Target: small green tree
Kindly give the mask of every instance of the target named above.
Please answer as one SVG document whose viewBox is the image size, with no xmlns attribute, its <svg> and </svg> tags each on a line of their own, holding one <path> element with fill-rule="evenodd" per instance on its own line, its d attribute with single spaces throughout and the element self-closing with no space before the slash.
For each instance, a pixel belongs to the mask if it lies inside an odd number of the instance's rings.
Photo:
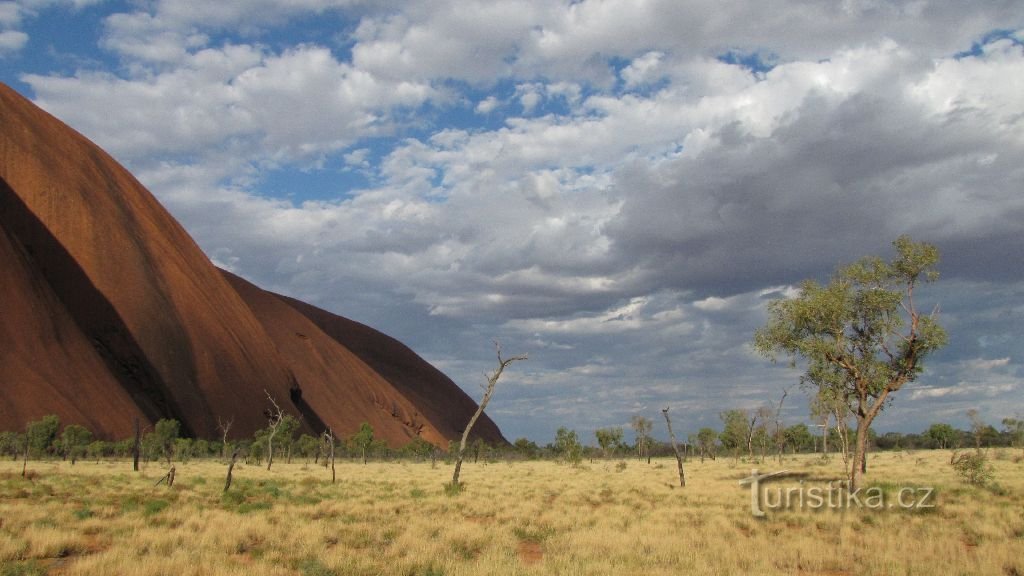
<svg viewBox="0 0 1024 576">
<path fill-rule="evenodd" d="M 1001 422 L 1004 427 L 1004 431 L 1011 437 L 1011 444 L 1024 450 L 1024 419 L 1010 418 L 1004 418 Z"/>
<path fill-rule="evenodd" d="M 760 353 L 774 361 L 780 353 L 789 357 L 793 367 L 799 359 L 807 363 L 802 383 L 813 388 L 829 387 L 840 391 L 853 409 L 857 424 L 853 463 L 849 470 L 850 490 L 857 490 L 861 485 L 870 425 L 896 392 L 919 375 L 925 358 L 946 344 L 947 335 L 937 321 L 937 310 L 929 315 L 920 313 L 915 300 L 915 290 L 919 284 L 937 279 L 938 249 L 903 236 L 893 242 L 897 255 L 889 262 L 870 256 L 841 268 L 824 287 L 813 280 L 803 281 L 797 297 L 772 301 L 768 305 L 769 322 L 754 334 L 754 343 Z"/>
<path fill-rule="evenodd" d="M 952 461 L 952 465 L 960 477 L 967 483 L 978 486 L 985 486 L 991 483 L 994 479 L 994 468 L 989 462 L 985 453 L 979 449 L 972 452 L 966 452 L 955 456 Z"/>
<path fill-rule="evenodd" d="M 718 436 L 723 448 L 737 455 L 741 449 L 747 445 L 748 431 L 749 425 L 746 410 L 738 409 L 733 409 L 720 413 L 720 417 L 723 423 L 723 430 Z"/>
<path fill-rule="evenodd" d="M 76 463 L 77 459 L 85 455 L 86 449 L 93 437 L 91 432 L 83 426 L 75 424 L 70 424 L 65 427 L 61 435 L 60 443 L 62 452 L 65 458 L 70 458 L 73 466 Z"/>
<path fill-rule="evenodd" d="M 24 449 L 24 435 L 11 431 L 2 431 L 0 434 L 0 455 L 8 455 L 16 460 L 19 455 L 23 453 Z"/>
<path fill-rule="evenodd" d="M 956 444 L 959 434 L 951 425 L 944 423 L 934 423 L 925 431 L 924 436 L 930 440 L 936 448 L 942 449 L 953 448 Z"/>
<path fill-rule="evenodd" d="M 176 442 L 178 440 L 180 431 L 180 423 L 174 419 L 160 419 L 154 426 L 153 432 L 148 436 L 152 436 L 152 445 L 167 461 L 170 466 L 174 454 Z"/>
<path fill-rule="evenodd" d="M 582 448 L 575 430 L 571 430 L 561 426 L 556 432 L 555 445 L 554 443 L 555 450 L 562 460 L 573 465 L 578 465 L 582 459 Z"/>
<path fill-rule="evenodd" d="M 400 451 L 405 455 L 410 456 L 418 460 L 423 460 L 428 458 L 432 455 L 436 448 L 435 446 L 421 437 L 417 436 L 404 446 Z"/>
<path fill-rule="evenodd" d="M 372 427 L 368 422 L 363 422 L 357 432 L 350 437 L 350 443 L 353 448 L 360 451 L 363 464 L 367 464 L 367 454 L 374 444 L 374 432 Z"/>
<path fill-rule="evenodd" d="M 29 422 L 26 426 L 27 454 L 35 454 L 41 456 L 48 454 L 51 450 L 56 440 L 59 427 L 59 418 L 55 415 L 47 415 L 36 421 Z"/>
<path fill-rule="evenodd" d="M 516 439 L 513 443 L 513 448 L 523 459 L 533 459 L 537 458 L 540 452 L 540 449 L 536 442 L 529 440 L 524 437 Z"/>
<path fill-rule="evenodd" d="M 814 437 L 806 424 L 800 423 L 786 428 L 783 433 L 785 437 L 786 444 L 794 452 L 798 452 L 807 451 L 813 448 L 814 442 Z"/>
<path fill-rule="evenodd" d="M 716 458 L 715 451 L 715 445 L 718 434 L 715 430 L 709 427 L 703 427 L 698 432 L 696 436 L 696 441 L 702 463 L 707 456 L 714 460 Z"/>
<path fill-rule="evenodd" d="M 622 442 L 623 434 L 623 429 L 620 427 L 610 427 L 608 428 L 600 428 L 595 431 L 596 438 L 605 458 L 613 456 L 616 449 Z"/>
<path fill-rule="evenodd" d="M 307 434 L 303 433 L 299 437 L 295 445 L 300 456 L 308 459 L 318 459 L 320 450 L 320 441 L 316 438 Z"/>
</svg>

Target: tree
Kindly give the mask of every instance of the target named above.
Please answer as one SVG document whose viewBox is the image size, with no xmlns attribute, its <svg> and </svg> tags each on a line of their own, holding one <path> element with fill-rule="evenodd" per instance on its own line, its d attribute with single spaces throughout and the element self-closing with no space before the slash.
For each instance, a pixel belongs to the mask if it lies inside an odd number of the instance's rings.
<svg viewBox="0 0 1024 576">
<path fill-rule="evenodd" d="M 631 426 L 635 433 L 637 454 L 638 459 L 643 459 L 646 457 L 649 464 L 650 458 L 650 434 L 653 428 L 653 423 L 651 420 L 639 415 L 634 415 L 631 420 Z"/>
<path fill-rule="evenodd" d="M 851 491 L 860 488 L 870 425 L 896 391 L 919 376 L 925 358 L 947 343 L 947 335 L 937 321 L 937 306 L 931 314 L 921 314 L 915 301 L 915 290 L 919 284 L 937 279 L 938 250 L 930 244 L 913 242 L 908 236 L 901 236 L 893 244 L 897 254 L 889 263 L 877 257 L 868 257 L 839 269 L 824 287 L 813 280 L 804 280 L 796 298 L 773 300 L 768 305 L 769 320 L 754 336 L 755 346 L 762 355 L 774 361 L 781 352 L 789 357 L 793 367 L 799 359 L 807 363 L 802 382 L 813 389 L 836 389 L 853 409 L 857 424 L 854 458 L 849 473 Z"/>
<path fill-rule="evenodd" d="M 304 457 L 308 459 L 318 458 L 319 454 L 319 446 L 320 442 L 314 437 L 304 433 L 301 434 L 296 443 L 300 456 Z"/>
<path fill-rule="evenodd" d="M 683 458 L 679 450 L 676 438 L 671 425 L 669 414 L 670 407 L 665 407 L 662 412 L 666 422 L 672 447 L 676 458 L 678 475 L 681 487 L 685 487 L 685 475 L 684 471 Z"/>
<path fill-rule="evenodd" d="M 1001 421 L 1004 427 L 1004 431 L 1011 437 L 1011 442 L 1013 446 L 1018 447 L 1024 450 L 1024 419 L 1010 418 L 1005 418 Z"/>
<path fill-rule="evenodd" d="M 41 456 L 49 452 L 57 437 L 57 433 L 59 428 L 59 418 L 55 415 L 45 415 L 40 420 L 29 422 L 26 426 L 26 455 L 37 454 Z"/>
<path fill-rule="evenodd" d="M 925 431 L 924 435 L 932 442 L 934 446 L 940 449 L 945 449 L 955 447 L 958 436 L 958 433 L 951 425 L 943 423 L 934 423 Z"/>
<path fill-rule="evenodd" d="M 160 419 L 154 426 L 153 432 L 147 435 L 150 441 L 149 443 L 153 450 L 162 455 L 166 458 L 168 465 L 170 465 L 174 454 L 176 440 L 178 439 L 180 430 L 180 423 L 174 419 Z"/>
<path fill-rule="evenodd" d="M 720 434 L 719 439 L 723 447 L 737 454 L 740 448 L 746 445 L 748 428 L 747 411 L 740 409 L 734 409 L 720 413 L 720 417 L 724 424 L 723 430 Z"/>
<path fill-rule="evenodd" d="M 801 423 L 785 428 L 783 434 L 785 437 L 785 443 L 790 447 L 792 451 L 797 452 L 803 451 L 813 447 L 814 442 L 814 438 L 807 425 L 803 423 Z"/>
<path fill-rule="evenodd" d="M 699 430 L 696 436 L 697 445 L 700 452 L 701 462 L 708 456 L 715 460 L 715 444 L 718 434 L 713 428 L 705 427 Z"/>
<path fill-rule="evenodd" d="M 623 431 L 622 427 L 610 427 L 608 428 L 600 428 L 595 431 L 595 436 L 601 449 L 606 459 L 610 455 L 614 455 L 615 449 L 622 443 Z"/>
<path fill-rule="evenodd" d="M 23 452 L 23 447 L 25 440 L 25 435 L 10 431 L 2 431 L 0 434 L 0 455 L 9 455 L 16 460 L 19 455 Z"/>
<path fill-rule="evenodd" d="M 574 430 L 571 430 L 561 426 L 556 432 L 556 436 L 554 446 L 555 451 L 563 461 L 575 465 L 579 464 L 582 458 L 582 447 L 579 442 L 577 434 Z"/>
<path fill-rule="evenodd" d="M 516 439 L 513 443 L 513 448 L 523 459 L 533 459 L 537 457 L 540 451 L 539 446 L 533 441 L 531 441 L 524 437 Z"/>
<path fill-rule="evenodd" d="M 229 457 L 230 447 L 228 436 L 229 431 L 233 423 L 233 418 L 223 421 L 218 416 L 218 428 L 222 433 L 221 456 L 224 460 L 228 460 Z M 237 453 L 232 457 L 237 458 Z"/>
<path fill-rule="evenodd" d="M 284 413 L 273 397 L 265 389 L 265 393 L 273 408 L 268 410 L 264 413 L 268 420 L 268 425 L 265 431 L 257 432 L 257 435 L 265 439 L 268 459 L 267 470 L 271 469 L 274 456 L 274 444 L 276 440 L 290 452 L 293 434 L 300 424 L 294 416 Z"/>
<path fill-rule="evenodd" d="M 362 461 L 364 465 L 367 463 L 367 452 L 372 448 L 374 441 L 374 432 L 372 427 L 368 422 L 363 422 L 357 432 L 350 437 L 350 443 L 353 447 L 361 452 Z"/>
<path fill-rule="evenodd" d="M 472 428 L 485 409 L 493 394 L 499 379 L 505 369 L 514 362 L 528 359 L 526 355 L 517 355 L 503 360 L 500 345 L 496 340 L 494 343 L 497 355 L 498 365 L 495 371 L 487 377 L 487 384 L 480 404 L 463 431 L 459 447 L 451 484 L 451 490 L 459 491 L 459 477 L 469 435 Z"/>
<path fill-rule="evenodd" d="M 436 448 L 435 446 L 420 436 L 416 436 L 400 450 L 403 453 L 409 455 L 419 460 L 423 460 L 431 456 Z"/>
<path fill-rule="evenodd" d="M 60 443 L 63 454 L 65 458 L 70 458 L 73 466 L 77 459 L 86 454 L 86 448 L 92 440 L 92 433 L 83 426 L 75 424 L 70 424 L 65 427 L 61 435 Z"/>
</svg>

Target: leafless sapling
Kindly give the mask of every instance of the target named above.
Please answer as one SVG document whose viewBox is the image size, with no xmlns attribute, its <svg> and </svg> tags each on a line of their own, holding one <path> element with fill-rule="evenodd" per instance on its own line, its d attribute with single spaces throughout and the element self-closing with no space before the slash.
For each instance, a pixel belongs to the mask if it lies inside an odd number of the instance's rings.
<svg viewBox="0 0 1024 576">
<path fill-rule="evenodd" d="M 267 470 L 269 471 L 273 462 L 273 440 L 276 433 L 284 418 L 284 413 L 269 392 L 265 390 L 266 396 L 273 406 L 273 410 L 267 410 L 265 413 L 268 419 L 268 434 L 267 438 L 268 452 L 268 461 Z"/>
<path fill-rule="evenodd" d="M 498 381 L 504 370 L 515 361 L 525 360 L 529 357 L 525 354 L 502 359 L 500 344 L 495 340 L 495 345 L 498 361 L 498 365 L 495 371 L 487 377 L 488 384 L 485 389 L 484 395 L 476 411 L 464 429 L 460 442 L 450 490 L 456 491 L 460 488 L 459 478 L 468 438 L 472 428 L 484 411 L 492 396 Z"/>
<path fill-rule="evenodd" d="M 228 458 L 229 447 L 228 440 L 228 434 L 233 422 L 233 418 L 223 421 L 218 416 L 218 430 L 220 430 L 222 434 L 222 459 L 226 461 Z"/>
<path fill-rule="evenodd" d="M 674 453 L 677 461 L 678 474 L 681 487 L 685 487 L 685 475 L 682 455 L 680 453 L 677 441 L 671 426 L 671 421 L 668 414 L 670 409 L 671 408 L 667 407 L 662 410 L 667 426 Z"/>
</svg>

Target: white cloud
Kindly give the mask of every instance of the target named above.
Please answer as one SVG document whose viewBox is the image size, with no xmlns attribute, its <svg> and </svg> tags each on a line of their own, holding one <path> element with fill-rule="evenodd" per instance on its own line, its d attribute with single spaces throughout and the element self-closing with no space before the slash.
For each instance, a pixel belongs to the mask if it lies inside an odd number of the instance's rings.
<svg viewBox="0 0 1024 576">
<path fill-rule="evenodd" d="M 657 80 L 661 62 L 665 55 L 663 52 L 655 51 L 647 53 L 640 57 L 633 60 L 628 66 L 624 68 L 620 74 L 627 88 L 634 88 Z"/>
<path fill-rule="evenodd" d="M 479 114 L 487 114 L 495 110 L 500 105 L 500 101 L 495 96 L 488 96 L 479 102 L 475 108 L 475 112 Z"/>
<path fill-rule="evenodd" d="M 23 32 L 14 30 L 0 31 L 0 56 L 7 52 L 16 52 L 22 49 L 29 39 L 28 35 Z"/>
<path fill-rule="evenodd" d="M 124 160 L 164 201 L 214 259 L 263 284 L 369 322 L 409 342 L 468 381 L 488 367 L 465 359 L 472 346 L 502 335 L 545 352 L 531 359 L 530 383 L 586 384 L 607 395 L 636 390 L 630 405 L 756 403 L 759 394 L 796 377 L 784 369 L 772 371 L 746 345 L 769 297 L 792 297 L 801 278 L 826 276 L 838 262 L 883 251 L 900 232 L 941 243 L 947 278 L 972 278 L 980 284 L 941 301 L 952 333 L 981 334 L 939 363 L 956 377 L 927 374 L 917 397 L 941 401 L 962 380 L 970 358 L 1001 379 L 982 382 L 996 396 L 1022 377 L 1009 359 L 1020 283 L 1024 197 L 1020 197 L 1024 58 L 1019 43 L 991 41 L 974 56 L 953 58 L 991 30 L 1022 19 L 1022 7 L 937 4 L 918 14 L 910 4 L 814 4 L 783 1 L 718 4 L 586 0 L 565 5 L 528 1 L 367 3 L 317 1 L 202 4 L 163 0 L 106 19 L 102 44 L 120 64 L 63 76 L 25 75 L 39 102 Z M 310 175 L 325 165 L 366 177 L 365 189 L 339 188 L 334 200 L 284 200 L 260 188 L 267 175 L 301 168 Z M 336 45 L 287 43 L 267 33 L 287 27 L 289 18 L 313 13 L 342 22 Z M 622 409 L 596 406 L 578 394 L 546 392 L 545 400 L 585 408 L 594 420 L 625 421 Z M 761 74 L 716 58 L 727 53 L 772 55 L 773 69 Z M 0 23 L 16 29 L 20 14 L 0 7 Z M 1000 312 L 981 317 L 969 313 L 987 306 Z M 1011 295 L 990 301 L 1002 285 Z"/>
</svg>

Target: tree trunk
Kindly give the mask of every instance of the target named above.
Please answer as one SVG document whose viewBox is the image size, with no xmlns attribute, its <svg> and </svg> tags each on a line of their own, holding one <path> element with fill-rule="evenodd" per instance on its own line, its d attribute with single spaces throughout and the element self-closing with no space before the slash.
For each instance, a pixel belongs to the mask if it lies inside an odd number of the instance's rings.
<svg viewBox="0 0 1024 576">
<path fill-rule="evenodd" d="M 232 454 L 229 465 L 227 470 L 226 481 L 223 492 L 227 492 L 231 485 L 232 481 L 232 474 L 233 468 L 236 462 L 238 454 L 237 448 Z"/>
<path fill-rule="evenodd" d="M 133 447 L 133 471 L 139 471 L 139 461 L 141 449 L 141 431 L 139 419 L 135 417 L 134 422 L 134 433 L 135 431 Z"/>
<path fill-rule="evenodd" d="M 335 456 L 335 448 L 333 440 L 333 433 L 330 442 L 330 459 L 332 475 L 332 484 L 336 482 Z"/>
<path fill-rule="evenodd" d="M 850 490 L 854 491 L 861 487 L 862 480 L 862 476 L 864 472 L 863 464 L 865 456 L 867 436 L 867 431 L 871 421 L 864 417 L 858 417 L 858 421 L 854 459 L 850 474 Z"/>
<path fill-rule="evenodd" d="M 662 411 L 666 421 L 670 437 L 677 462 L 678 474 L 681 487 L 685 487 L 685 478 L 683 460 L 680 454 L 675 436 L 671 426 L 671 422 L 668 413 L 670 408 L 666 407 Z"/>
<path fill-rule="evenodd" d="M 502 359 L 500 346 L 495 342 L 498 359 L 498 366 L 495 372 L 488 377 L 488 384 L 483 397 L 476 411 L 466 426 L 464 430 L 460 441 L 456 464 L 453 474 L 451 485 L 456 491 L 459 486 L 459 477 L 466 447 L 467 442 L 471 429 L 484 411 L 490 399 L 493 394 L 497 383 L 504 369 L 514 361 L 523 360 L 527 359 L 526 355 L 515 356 L 507 359 Z"/>
</svg>

